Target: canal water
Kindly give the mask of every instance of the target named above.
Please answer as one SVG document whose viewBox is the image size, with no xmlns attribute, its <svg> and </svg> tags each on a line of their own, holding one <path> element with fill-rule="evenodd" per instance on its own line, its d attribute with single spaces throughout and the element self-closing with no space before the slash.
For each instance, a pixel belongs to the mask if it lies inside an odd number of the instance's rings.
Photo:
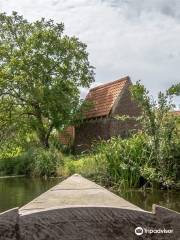
<svg viewBox="0 0 180 240">
<path fill-rule="evenodd" d="M 36 178 L 19 177 L 13 178 L 15 177 L 11 178 L 0 178 L 0 212 L 16 207 L 20 207 L 24 205 L 32 200 L 55 185 L 61 180 L 57 178 L 42 179 Z"/>
<path fill-rule="evenodd" d="M 46 180 L 44 179 L 31 178 L 23 177 L 17 178 L 0 178 L 0 212 L 16 207 L 20 207 L 32 200 L 55 185 L 61 181 L 57 178 L 51 178 Z M 180 191 L 175 191 L 153 190 L 148 190 L 144 191 L 128 189 L 125 189 L 118 192 L 118 195 L 122 197 L 143 209 L 150 211 L 152 210 L 152 204 L 154 203 L 174 210 L 180 212 Z"/>
</svg>

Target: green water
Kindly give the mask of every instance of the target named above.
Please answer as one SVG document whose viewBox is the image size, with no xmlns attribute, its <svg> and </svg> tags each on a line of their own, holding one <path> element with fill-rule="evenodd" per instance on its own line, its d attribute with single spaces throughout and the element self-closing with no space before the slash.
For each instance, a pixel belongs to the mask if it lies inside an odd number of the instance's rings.
<svg viewBox="0 0 180 240">
<path fill-rule="evenodd" d="M 23 177 L 18 177 L 14 178 L 0 178 L 0 212 L 16 207 L 20 207 L 32 200 L 55 185 L 59 182 L 60 182 L 60 179 L 56 178 L 51 178 L 46 180 L 44 179 L 31 178 Z"/>
<path fill-rule="evenodd" d="M 174 190 L 165 190 L 149 189 L 145 191 L 139 190 L 130 189 L 126 189 L 119 192 L 118 195 L 124 198 L 130 202 L 138 206 L 143 209 L 148 211 L 152 211 L 152 205 L 155 204 L 160 205 L 167 208 L 180 212 L 180 191 Z"/>
<path fill-rule="evenodd" d="M 46 180 L 44 179 L 36 179 L 24 177 L 18 178 L 0 178 L 0 212 L 16 207 L 20 207 L 32 200 L 55 185 L 61 181 L 57 178 L 51 178 Z M 180 191 L 175 191 L 153 190 L 146 190 L 146 192 L 137 190 L 125 189 L 127 190 L 122 190 L 117 194 L 134 204 L 146 210 L 152 211 L 152 204 L 154 203 L 180 212 Z"/>
</svg>

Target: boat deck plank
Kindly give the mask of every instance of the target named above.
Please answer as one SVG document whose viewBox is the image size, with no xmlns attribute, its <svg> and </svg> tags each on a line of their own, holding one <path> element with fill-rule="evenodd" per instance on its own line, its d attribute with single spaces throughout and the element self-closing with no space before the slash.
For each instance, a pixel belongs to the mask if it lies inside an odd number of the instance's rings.
<svg viewBox="0 0 180 240">
<path fill-rule="evenodd" d="M 88 180 L 77 174 L 74 175 L 61 182 L 57 185 L 52 188 L 24 206 L 19 209 L 20 214 L 27 214 L 43 210 L 46 210 L 50 208 L 57 208 L 81 206 L 81 207 L 92 206 L 100 206 L 111 207 L 124 208 L 143 211 L 142 209 L 125 200 L 93 182 Z"/>
</svg>

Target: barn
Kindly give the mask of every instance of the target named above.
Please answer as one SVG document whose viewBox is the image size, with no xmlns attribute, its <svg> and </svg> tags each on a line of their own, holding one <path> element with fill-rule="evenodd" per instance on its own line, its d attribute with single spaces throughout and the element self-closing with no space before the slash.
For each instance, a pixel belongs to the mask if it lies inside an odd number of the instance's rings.
<svg viewBox="0 0 180 240">
<path fill-rule="evenodd" d="M 130 91 L 130 87 L 132 83 L 129 76 L 107 83 L 91 89 L 90 90 L 85 100 L 91 103 L 91 107 L 85 114 L 83 122 L 79 125 L 75 127 L 75 132 L 74 147 L 76 152 L 80 152 L 85 151 L 90 148 L 94 140 L 103 139 L 107 140 L 113 136 L 120 136 L 124 137 L 128 135 L 130 130 L 138 128 L 136 121 L 132 119 L 128 119 L 124 121 L 120 121 L 115 118 L 118 115 L 125 115 L 137 117 L 140 113 L 140 110 L 135 102 L 131 98 Z"/>
</svg>

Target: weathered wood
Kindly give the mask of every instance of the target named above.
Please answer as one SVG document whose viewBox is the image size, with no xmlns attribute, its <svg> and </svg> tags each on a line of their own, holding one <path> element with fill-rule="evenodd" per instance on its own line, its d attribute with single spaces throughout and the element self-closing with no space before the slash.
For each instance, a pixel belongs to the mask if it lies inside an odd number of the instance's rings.
<svg viewBox="0 0 180 240">
<path fill-rule="evenodd" d="M 14 240 L 18 239 L 19 235 L 19 222 L 18 208 L 15 208 L 0 214 L 0 240 Z"/>
<path fill-rule="evenodd" d="M 0 236 L 8 236 L 0 239 L 5 240 L 14 239 L 27 240 L 113 240 L 131 240 L 139 239 L 143 240 L 147 239 L 158 240 L 180 240 L 180 214 L 174 211 L 155 205 L 153 207 L 153 212 L 148 212 L 141 209 L 121 198 L 92 182 L 77 175 L 72 176 L 40 196 L 25 206 L 20 209 L 19 221 L 17 218 L 17 209 L 0 215 L 0 223 L 3 222 L 3 228 L 0 228 Z M 143 234 L 139 236 L 135 235 L 135 230 L 138 226 L 142 228 Z M 160 233 L 165 230 L 170 232 L 164 233 Z M 11 239 L 9 233 L 13 234 Z"/>
<path fill-rule="evenodd" d="M 54 208 L 72 206 L 99 206 L 118 207 L 138 210 L 143 211 L 143 210 L 120 197 L 110 192 L 104 188 L 80 176 L 81 175 L 74 174 L 74 175 L 65 180 L 38 197 L 26 205 L 20 208 L 20 214 L 27 214 L 38 211 L 42 210 L 46 210 L 53 207 Z"/>
<path fill-rule="evenodd" d="M 20 219 L 21 233 L 22 239 L 27 240 L 39 240 L 43 239 L 56 240 L 75 240 L 79 239 L 96 240 L 111 240 L 115 239 L 120 240 L 137 239 L 176 240 L 180 239 L 180 230 L 178 226 L 180 219 L 180 215 L 175 213 L 168 220 L 164 222 L 165 218 L 152 213 L 127 209 L 102 207 L 75 207 L 73 208 L 65 208 L 39 212 L 22 216 Z M 174 233 L 164 234 L 147 234 L 145 233 L 139 237 L 135 235 L 135 227 L 140 227 L 148 229 L 173 229 Z M 167 209 L 167 213 L 169 214 Z"/>
</svg>

